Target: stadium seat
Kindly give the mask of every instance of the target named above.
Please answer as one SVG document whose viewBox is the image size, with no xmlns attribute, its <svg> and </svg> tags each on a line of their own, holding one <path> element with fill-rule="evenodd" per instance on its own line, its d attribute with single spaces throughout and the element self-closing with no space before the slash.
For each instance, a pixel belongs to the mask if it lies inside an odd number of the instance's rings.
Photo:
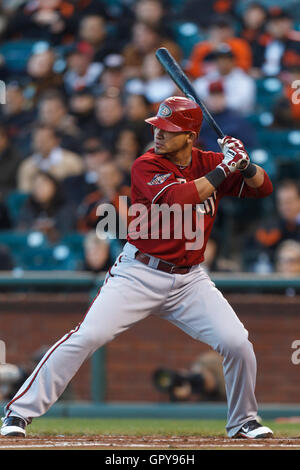
<svg viewBox="0 0 300 470">
<path fill-rule="evenodd" d="M 296 130 L 289 130 L 262 129 L 258 131 L 258 138 L 261 145 L 264 149 L 271 153 L 272 157 L 279 157 L 287 159 L 294 159 L 298 160 L 300 155 L 300 131 Z"/>
<path fill-rule="evenodd" d="M 20 72 L 25 71 L 28 60 L 32 52 L 32 49 L 36 41 L 30 40 L 20 40 L 18 41 L 13 41 L 5 42 L 0 48 L 0 54 L 4 56 L 5 62 L 7 67 L 9 71 L 16 72 Z"/>
<path fill-rule="evenodd" d="M 40 232 L 33 232 L 35 231 L 27 232 L 22 232 L 12 231 L 0 231 L 0 243 L 6 245 L 14 251 L 17 250 L 22 250 L 25 246 L 33 247 L 37 247 L 46 246 L 48 243 L 46 237 Z"/>
<path fill-rule="evenodd" d="M 84 235 L 80 233 L 76 232 L 72 232 L 67 234 L 62 237 L 61 242 L 62 244 L 67 246 L 75 256 L 76 256 L 83 259 L 84 255 L 84 249 L 83 245 L 84 239 Z"/>
<path fill-rule="evenodd" d="M 274 77 L 268 77 L 270 78 L 257 79 L 256 82 L 257 95 L 256 98 L 256 107 L 258 111 L 271 111 L 273 107 L 276 100 L 282 95 L 282 91 L 283 87 L 281 82 L 278 78 Z"/>
<path fill-rule="evenodd" d="M 9 248 L 14 261 L 16 267 L 24 268 L 24 261 L 23 263 L 24 253 L 29 249 L 35 251 L 47 247 L 49 244 L 45 236 L 40 232 L 26 232 L 4 231 L 0 231 L 0 244 L 8 247 Z"/>
<path fill-rule="evenodd" d="M 83 259 L 84 255 L 84 241 L 85 235 L 77 232 L 73 232 L 65 235 L 61 240 L 61 244 L 62 243 L 69 247 L 72 252 L 79 258 Z M 108 240 L 110 245 L 110 255 L 113 262 L 122 251 L 122 245 L 119 240 L 109 236 Z"/>
<path fill-rule="evenodd" d="M 298 0 L 258 0 L 257 3 L 261 4 L 267 9 L 277 6 L 283 9 L 288 9 L 294 13 L 297 20 L 300 14 L 297 10 L 298 2 Z M 235 3 L 238 3 L 235 7 L 236 12 L 240 15 L 241 14 L 242 14 L 249 4 L 253 3 L 253 0 L 243 0 Z"/>
<path fill-rule="evenodd" d="M 65 244 L 58 244 L 53 247 L 48 246 L 36 248 L 28 247 L 23 251 L 21 265 L 20 267 L 26 270 L 76 270 L 78 263 L 78 259 Z"/>
<path fill-rule="evenodd" d="M 84 246 L 83 248 L 84 235 L 76 232 L 67 234 L 55 245 L 51 244 L 43 233 L 35 231 L 26 232 L 4 231 L 0 231 L 0 244 L 8 247 L 12 255 L 14 262 L 16 268 L 20 268 L 24 270 L 76 270 L 84 260 Z M 109 238 L 110 248 L 110 261 L 113 263 L 122 250 L 122 245 L 118 239 Z"/>
<path fill-rule="evenodd" d="M 28 197 L 28 194 L 17 191 L 13 191 L 6 197 L 5 202 L 7 206 L 12 220 L 15 224 L 17 223 L 21 207 L 22 207 Z"/>
<path fill-rule="evenodd" d="M 195 23 L 187 22 L 174 22 L 172 26 L 176 43 L 180 46 L 183 52 L 184 58 L 187 59 L 190 55 L 194 46 L 199 42 L 205 38 L 203 34 Z"/>
<path fill-rule="evenodd" d="M 247 120 L 257 129 L 266 128 L 273 124 L 274 118 L 274 117 L 272 113 L 268 111 L 262 111 L 264 112 L 252 114 L 247 116 Z"/>
<path fill-rule="evenodd" d="M 183 7 L 186 0 L 170 0 L 170 5 L 175 12 L 180 12 Z"/>
<path fill-rule="evenodd" d="M 112 261 L 114 261 L 119 255 L 122 251 L 122 246 L 121 242 L 117 239 L 110 239 L 110 256 Z"/>
<path fill-rule="evenodd" d="M 253 163 L 255 163 L 263 168 L 268 174 L 273 181 L 277 176 L 277 172 L 276 159 L 266 150 L 262 148 L 257 148 L 250 151 L 250 158 Z"/>
</svg>

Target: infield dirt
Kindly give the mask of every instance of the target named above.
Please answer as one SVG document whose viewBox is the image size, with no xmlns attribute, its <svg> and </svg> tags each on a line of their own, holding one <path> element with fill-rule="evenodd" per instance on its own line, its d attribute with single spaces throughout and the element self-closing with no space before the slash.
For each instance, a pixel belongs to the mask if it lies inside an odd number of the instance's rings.
<svg viewBox="0 0 300 470">
<path fill-rule="evenodd" d="M 125 450 L 123 449 L 154 450 L 191 449 L 198 450 L 231 449 L 244 450 L 248 449 L 259 450 L 275 450 L 279 449 L 284 450 L 300 450 L 300 439 L 286 438 L 257 440 L 253 441 L 241 439 L 236 439 L 213 437 L 172 436 L 168 437 L 156 436 L 109 436 L 105 435 L 91 436 L 65 436 L 46 436 L 22 438 L 15 438 L 0 437 L 0 450 L 45 449 L 49 450 L 68 449 L 88 449 Z"/>
</svg>

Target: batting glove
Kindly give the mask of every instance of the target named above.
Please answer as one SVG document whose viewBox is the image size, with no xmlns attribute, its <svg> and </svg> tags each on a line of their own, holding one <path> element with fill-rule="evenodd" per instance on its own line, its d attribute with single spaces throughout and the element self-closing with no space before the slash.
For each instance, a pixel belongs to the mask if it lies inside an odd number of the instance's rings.
<svg viewBox="0 0 300 470">
<path fill-rule="evenodd" d="M 224 159 L 222 161 L 218 166 L 223 170 L 226 176 L 238 170 L 244 170 L 248 167 L 250 163 L 250 159 L 244 147 L 243 143 L 239 140 L 229 136 L 225 136 L 224 138 L 218 139 L 218 143 L 224 155 Z"/>
</svg>

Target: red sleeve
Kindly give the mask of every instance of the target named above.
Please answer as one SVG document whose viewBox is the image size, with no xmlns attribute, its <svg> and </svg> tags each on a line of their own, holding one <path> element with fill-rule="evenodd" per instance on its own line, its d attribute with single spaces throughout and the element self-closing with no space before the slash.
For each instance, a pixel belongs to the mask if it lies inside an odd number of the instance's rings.
<svg viewBox="0 0 300 470">
<path fill-rule="evenodd" d="M 175 175 L 172 171 L 161 166 L 157 162 L 141 160 L 137 159 L 133 164 L 131 173 L 132 185 L 132 202 L 137 202 L 137 198 L 141 202 L 144 198 L 153 203 L 166 203 L 169 205 L 176 203 L 181 205 L 188 204 L 197 204 L 201 202 L 194 182 L 181 183 L 176 179 Z"/>
<path fill-rule="evenodd" d="M 271 194 L 273 190 L 273 186 L 271 181 L 269 177 L 264 170 L 264 181 L 262 185 L 258 188 L 252 188 L 248 186 L 240 172 L 236 172 L 230 176 L 220 185 L 219 190 L 222 196 L 234 196 L 242 198 L 261 198 L 266 197 Z"/>
</svg>

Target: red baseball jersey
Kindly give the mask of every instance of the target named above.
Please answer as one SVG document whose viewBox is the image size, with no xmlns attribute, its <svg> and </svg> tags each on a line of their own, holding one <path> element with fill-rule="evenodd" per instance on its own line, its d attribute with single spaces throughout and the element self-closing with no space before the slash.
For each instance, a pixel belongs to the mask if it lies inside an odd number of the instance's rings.
<svg viewBox="0 0 300 470">
<path fill-rule="evenodd" d="M 128 229 L 127 239 L 141 251 L 179 266 L 191 266 L 203 262 L 205 249 L 216 215 L 220 199 L 225 196 L 250 197 L 261 197 L 266 196 L 257 189 L 250 188 L 245 182 L 240 172 L 236 172 L 229 176 L 225 180 L 206 201 L 201 202 L 194 180 L 204 176 L 218 165 L 224 157 L 222 153 L 205 152 L 193 147 L 191 163 L 185 168 L 172 163 L 165 155 L 158 155 L 151 149 L 135 161 L 132 167 L 131 178 L 131 199 L 133 211 Z M 158 208 L 174 208 L 174 212 L 169 212 L 169 216 Z M 265 172 L 265 179 L 270 186 L 272 184 Z"/>
</svg>

